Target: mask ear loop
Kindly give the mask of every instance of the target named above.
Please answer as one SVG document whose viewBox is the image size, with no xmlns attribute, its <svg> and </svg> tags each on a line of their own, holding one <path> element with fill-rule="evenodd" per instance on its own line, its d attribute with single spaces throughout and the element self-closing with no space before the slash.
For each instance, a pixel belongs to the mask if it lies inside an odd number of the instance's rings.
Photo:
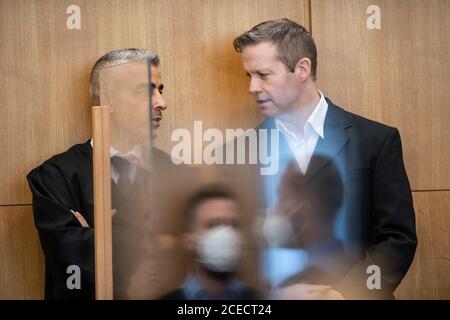
<svg viewBox="0 0 450 320">
<path fill-rule="evenodd" d="M 282 214 L 290 218 L 298 211 L 303 208 L 307 204 L 303 201 L 301 201 L 292 209 L 286 212 L 281 212 L 281 210 L 276 207 L 268 208 L 266 212 L 267 212 L 267 215 L 276 214 Z"/>
<path fill-rule="evenodd" d="M 289 218 L 290 218 L 297 212 L 301 209 L 306 206 L 305 202 L 299 202 L 295 207 L 286 213 L 282 213 L 284 214 Z"/>
<path fill-rule="evenodd" d="M 289 221 L 292 227 L 292 223 L 290 221 L 291 219 L 297 212 L 305 207 L 306 207 L 307 203 L 305 202 L 299 202 L 294 208 L 285 213 L 281 213 L 278 211 L 277 213 L 276 209 L 274 212 L 277 214 L 285 214 Z M 297 229 L 292 228 L 295 236 L 298 238 L 304 231 L 310 225 L 311 221 L 310 219 L 306 219 L 306 221 L 302 226 L 300 230 L 295 230 Z"/>
</svg>

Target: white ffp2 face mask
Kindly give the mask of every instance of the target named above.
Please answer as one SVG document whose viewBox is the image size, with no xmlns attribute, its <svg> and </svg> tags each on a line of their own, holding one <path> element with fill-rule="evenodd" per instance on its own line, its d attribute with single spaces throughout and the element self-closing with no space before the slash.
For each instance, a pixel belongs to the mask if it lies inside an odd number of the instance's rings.
<svg viewBox="0 0 450 320">
<path fill-rule="evenodd" d="M 205 233 L 199 240 L 198 245 L 198 258 L 200 263 L 201 263 L 209 269 L 216 272 L 230 272 L 235 271 L 241 254 L 241 239 L 239 234 L 232 226 L 219 226 L 213 228 Z"/>
</svg>

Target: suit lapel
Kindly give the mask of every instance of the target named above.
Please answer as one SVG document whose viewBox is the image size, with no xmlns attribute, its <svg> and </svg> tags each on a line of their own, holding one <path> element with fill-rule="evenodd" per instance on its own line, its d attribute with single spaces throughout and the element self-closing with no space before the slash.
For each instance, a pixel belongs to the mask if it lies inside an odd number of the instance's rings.
<svg viewBox="0 0 450 320">
<path fill-rule="evenodd" d="M 351 127 L 348 117 L 348 113 L 336 106 L 328 99 L 326 99 L 328 104 L 328 109 L 324 125 L 324 139 L 320 138 L 320 136 L 306 172 L 306 178 L 305 182 L 313 177 L 332 160 L 336 157 L 340 150 L 346 145 L 350 138 L 347 129 Z"/>
</svg>

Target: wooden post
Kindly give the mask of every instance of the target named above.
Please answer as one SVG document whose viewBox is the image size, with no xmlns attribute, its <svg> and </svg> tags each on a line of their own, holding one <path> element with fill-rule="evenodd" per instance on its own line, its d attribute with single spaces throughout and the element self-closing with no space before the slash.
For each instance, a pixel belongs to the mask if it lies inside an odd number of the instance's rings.
<svg viewBox="0 0 450 320">
<path fill-rule="evenodd" d="M 95 250 L 95 278 L 96 300 L 113 300 L 112 247 L 112 225 L 111 202 L 110 150 L 110 108 L 103 106 L 94 106 L 92 109 L 93 151 L 94 211 L 94 228 Z"/>
</svg>

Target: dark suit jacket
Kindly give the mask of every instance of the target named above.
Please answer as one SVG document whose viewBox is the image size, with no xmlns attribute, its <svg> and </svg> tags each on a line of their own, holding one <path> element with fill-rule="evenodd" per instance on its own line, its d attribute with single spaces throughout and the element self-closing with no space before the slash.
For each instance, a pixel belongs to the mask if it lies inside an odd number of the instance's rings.
<svg viewBox="0 0 450 320">
<path fill-rule="evenodd" d="M 393 293 L 408 270 L 413 260 L 417 243 L 415 227 L 415 217 L 410 186 L 403 162 L 401 140 L 397 129 L 364 118 L 348 112 L 337 106 L 327 99 L 328 109 L 324 125 L 324 140 L 320 137 L 302 182 L 307 190 L 315 192 L 322 197 L 320 201 L 325 204 L 333 202 L 334 191 L 341 188 L 339 206 L 320 207 L 336 211 L 330 215 L 330 219 L 334 219 L 333 214 L 339 217 L 347 256 L 346 261 L 352 261 L 347 269 L 343 268 L 338 277 L 334 277 L 333 283 L 322 283 L 334 285 L 347 298 L 393 298 Z M 266 194 L 275 193 L 284 171 L 291 161 L 295 161 L 286 141 L 280 133 L 280 167 L 279 174 L 271 177 L 261 175 Z M 368 273 L 367 268 L 371 265 L 378 265 L 381 271 L 381 290 L 369 290 L 367 286 Z M 257 129 L 276 129 L 275 121 L 267 117 Z M 307 277 L 301 276 L 302 282 L 308 283 Z M 340 177 L 336 180 L 336 168 Z"/>
<path fill-rule="evenodd" d="M 45 299 L 95 299 L 94 254 L 93 170 L 92 162 L 93 156 L 90 140 L 82 144 L 75 145 L 65 152 L 54 156 L 30 172 L 27 177 L 33 196 L 33 209 L 35 224 L 39 232 L 40 239 L 45 258 Z M 194 184 L 192 173 L 186 172 L 186 167 L 173 165 L 169 155 L 155 148 L 153 152 L 154 168 L 150 177 L 152 187 L 144 198 L 151 208 L 151 214 L 139 215 L 135 208 L 120 210 L 113 218 L 113 240 L 114 292 L 115 298 L 126 298 L 126 291 L 139 254 L 143 254 L 144 246 L 155 239 L 150 236 L 156 230 L 165 233 L 178 232 L 171 229 L 177 220 L 181 220 L 175 213 L 180 213 L 183 202 L 182 197 L 189 196 L 183 193 Z M 71 265 L 78 265 L 81 270 L 81 289 L 68 289 L 66 283 L 68 276 L 67 267 Z M 75 210 L 83 215 L 90 227 L 84 229 L 69 210 Z M 133 206 L 135 191 L 129 190 L 128 195 L 123 196 L 130 198 L 129 204 Z M 137 181 L 147 174 L 138 171 L 136 175 Z M 115 186 L 112 182 L 113 209 Z M 128 250 L 131 246 L 135 250 Z M 157 214 L 162 212 L 166 215 Z"/>
</svg>

